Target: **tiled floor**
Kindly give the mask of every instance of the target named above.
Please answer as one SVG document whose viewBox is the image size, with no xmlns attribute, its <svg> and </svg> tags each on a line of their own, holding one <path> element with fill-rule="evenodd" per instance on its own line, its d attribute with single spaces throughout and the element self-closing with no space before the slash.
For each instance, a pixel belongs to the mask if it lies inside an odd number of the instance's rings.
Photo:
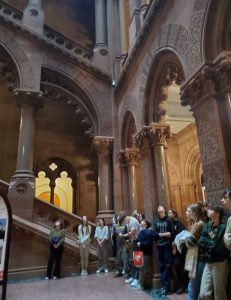
<svg viewBox="0 0 231 300">
<path fill-rule="evenodd" d="M 74 299 L 83 300 L 125 300 L 129 299 L 138 300 L 151 300 L 152 298 L 143 291 L 137 291 L 130 288 L 123 283 L 123 278 L 113 278 L 114 274 L 109 272 L 108 274 L 92 275 L 84 277 L 79 276 L 47 281 L 41 280 L 29 282 L 9 284 L 7 291 L 7 300 L 70 300 Z M 170 300 L 184 300 L 187 299 L 183 297 L 171 296 Z"/>
</svg>

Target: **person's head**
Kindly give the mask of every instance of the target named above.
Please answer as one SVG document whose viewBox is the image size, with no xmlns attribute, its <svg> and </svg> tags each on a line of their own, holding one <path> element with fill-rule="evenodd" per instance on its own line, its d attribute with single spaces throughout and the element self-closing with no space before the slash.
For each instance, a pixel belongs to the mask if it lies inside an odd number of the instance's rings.
<svg viewBox="0 0 231 300">
<path fill-rule="evenodd" d="M 202 205 L 205 212 L 206 211 L 207 213 L 209 206 L 209 204 L 207 200 L 205 200 Z"/>
<path fill-rule="evenodd" d="M 159 205 L 158 208 L 158 213 L 161 218 L 165 217 L 166 213 L 165 214 L 166 211 L 164 207 L 165 206 Z"/>
<path fill-rule="evenodd" d="M 223 195 L 221 201 L 224 206 L 229 209 L 231 209 L 231 189 L 226 189 L 223 193 Z"/>
<path fill-rule="evenodd" d="M 224 211 L 223 208 L 217 205 L 211 205 L 208 207 L 207 214 L 210 220 L 214 221 L 214 222 L 218 221 L 221 222 L 222 220 Z"/>
<path fill-rule="evenodd" d="M 148 221 L 144 219 L 141 221 L 140 227 L 141 225 L 142 230 L 143 230 L 150 227 L 151 225 L 152 224 Z"/>
<path fill-rule="evenodd" d="M 126 214 L 124 212 L 120 212 L 122 213 L 119 213 L 118 218 L 118 222 L 120 225 L 125 224 L 126 224 L 125 220 L 126 222 Z"/>
<path fill-rule="evenodd" d="M 105 222 L 104 218 L 99 218 L 99 224 L 98 222 L 99 226 L 105 226 Z"/>
<path fill-rule="evenodd" d="M 60 220 L 56 220 L 54 224 L 54 228 L 56 229 L 60 229 L 61 228 L 61 224 Z"/>
<path fill-rule="evenodd" d="M 170 217 L 172 219 L 177 219 L 178 217 L 178 212 L 174 209 L 170 209 L 168 212 L 168 217 Z"/>
<path fill-rule="evenodd" d="M 82 223 L 83 225 L 87 225 L 88 221 L 87 217 L 85 216 L 83 216 L 82 219 Z"/>
<path fill-rule="evenodd" d="M 203 211 L 201 207 L 202 206 L 197 203 L 189 205 L 186 211 L 186 216 L 188 220 L 188 221 L 192 222 L 196 222 L 202 220 L 203 220 Z"/>
</svg>

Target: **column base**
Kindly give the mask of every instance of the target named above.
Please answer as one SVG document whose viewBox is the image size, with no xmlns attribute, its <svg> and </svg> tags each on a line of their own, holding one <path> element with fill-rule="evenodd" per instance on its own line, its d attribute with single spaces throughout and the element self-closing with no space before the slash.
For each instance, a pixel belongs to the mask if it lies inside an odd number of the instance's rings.
<svg viewBox="0 0 231 300">
<path fill-rule="evenodd" d="M 112 224 L 112 218 L 114 217 L 115 213 L 115 211 L 113 210 L 106 210 L 104 211 L 99 211 L 97 217 L 95 218 L 104 218 L 106 225 L 108 225 Z"/>
<path fill-rule="evenodd" d="M 8 198 L 11 205 L 12 211 L 12 213 L 20 217 L 31 221 L 33 216 L 33 209 L 35 193 L 35 178 L 32 172 L 31 171 L 23 170 L 19 170 L 15 172 L 15 173 L 12 177 L 10 183 L 8 191 Z"/>
<path fill-rule="evenodd" d="M 107 72 L 109 72 L 109 60 L 108 55 L 109 57 L 108 48 L 103 44 L 97 44 L 94 48 L 94 56 L 93 60 L 94 64 L 98 66 L 100 68 Z"/>
</svg>

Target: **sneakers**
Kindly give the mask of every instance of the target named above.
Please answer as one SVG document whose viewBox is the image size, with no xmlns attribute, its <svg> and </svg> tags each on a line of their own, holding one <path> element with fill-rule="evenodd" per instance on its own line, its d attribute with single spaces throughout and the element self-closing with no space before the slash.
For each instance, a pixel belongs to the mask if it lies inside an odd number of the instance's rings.
<svg viewBox="0 0 231 300">
<path fill-rule="evenodd" d="M 53 280 L 57 280 L 59 278 L 57 276 L 53 276 Z"/>
<path fill-rule="evenodd" d="M 82 270 L 81 275 L 81 276 L 85 276 L 85 270 Z"/>
<path fill-rule="evenodd" d="M 131 287 L 136 287 L 139 283 L 140 282 L 136 279 L 134 279 L 131 283 Z"/>
<path fill-rule="evenodd" d="M 98 274 L 102 271 L 99 269 L 95 272 Z"/>
<path fill-rule="evenodd" d="M 125 284 L 130 284 L 135 280 L 132 278 L 132 277 L 125 280 Z"/>
<path fill-rule="evenodd" d="M 108 273 L 108 269 L 107 268 L 103 270 L 105 271 L 103 272 Z"/>
<path fill-rule="evenodd" d="M 131 286 L 132 288 L 138 290 L 142 290 L 142 289 L 139 283 L 138 283 L 135 285 Z"/>
<path fill-rule="evenodd" d="M 49 280 L 50 279 L 47 275 L 45 278 L 45 280 Z"/>
</svg>

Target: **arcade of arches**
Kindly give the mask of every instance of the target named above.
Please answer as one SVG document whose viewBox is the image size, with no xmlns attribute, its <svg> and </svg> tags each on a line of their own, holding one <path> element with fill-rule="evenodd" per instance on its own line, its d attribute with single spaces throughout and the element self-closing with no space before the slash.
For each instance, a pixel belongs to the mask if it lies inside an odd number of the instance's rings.
<svg viewBox="0 0 231 300">
<path fill-rule="evenodd" d="M 60 218 L 64 223 L 70 239 L 74 237 L 77 223 L 81 222 L 81 216 L 86 215 L 92 223 L 97 216 L 104 216 L 109 224 L 114 212 L 138 210 L 145 213 L 146 218 L 152 222 L 159 204 L 176 209 L 184 222 L 186 208 L 190 203 L 207 201 L 218 202 L 224 188 L 231 187 L 231 67 L 231 2 L 227 0 L 149 0 L 131 1 L 125 0 L 107 1 L 97 0 L 79 1 L 60 1 L 58 8 L 54 0 L 0 0 L 0 159 L 0 175 L 1 185 L 5 186 L 9 183 L 8 195 L 15 218 L 13 236 L 15 244 L 20 248 L 20 240 L 24 234 L 46 236 L 44 229 L 51 227 L 54 220 Z M 17 261 L 13 249 L 11 255 L 11 270 L 19 268 L 38 270 L 46 260 L 46 244 L 40 245 L 35 237 L 28 249 L 40 248 L 39 257 L 35 263 L 31 257 L 24 267 Z M 66 273 L 70 273 L 73 262 L 67 257 L 65 261 Z M 67 241 L 67 251 L 75 251 L 74 246 Z M 38 230 L 34 224 L 41 225 Z"/>
</svg>

